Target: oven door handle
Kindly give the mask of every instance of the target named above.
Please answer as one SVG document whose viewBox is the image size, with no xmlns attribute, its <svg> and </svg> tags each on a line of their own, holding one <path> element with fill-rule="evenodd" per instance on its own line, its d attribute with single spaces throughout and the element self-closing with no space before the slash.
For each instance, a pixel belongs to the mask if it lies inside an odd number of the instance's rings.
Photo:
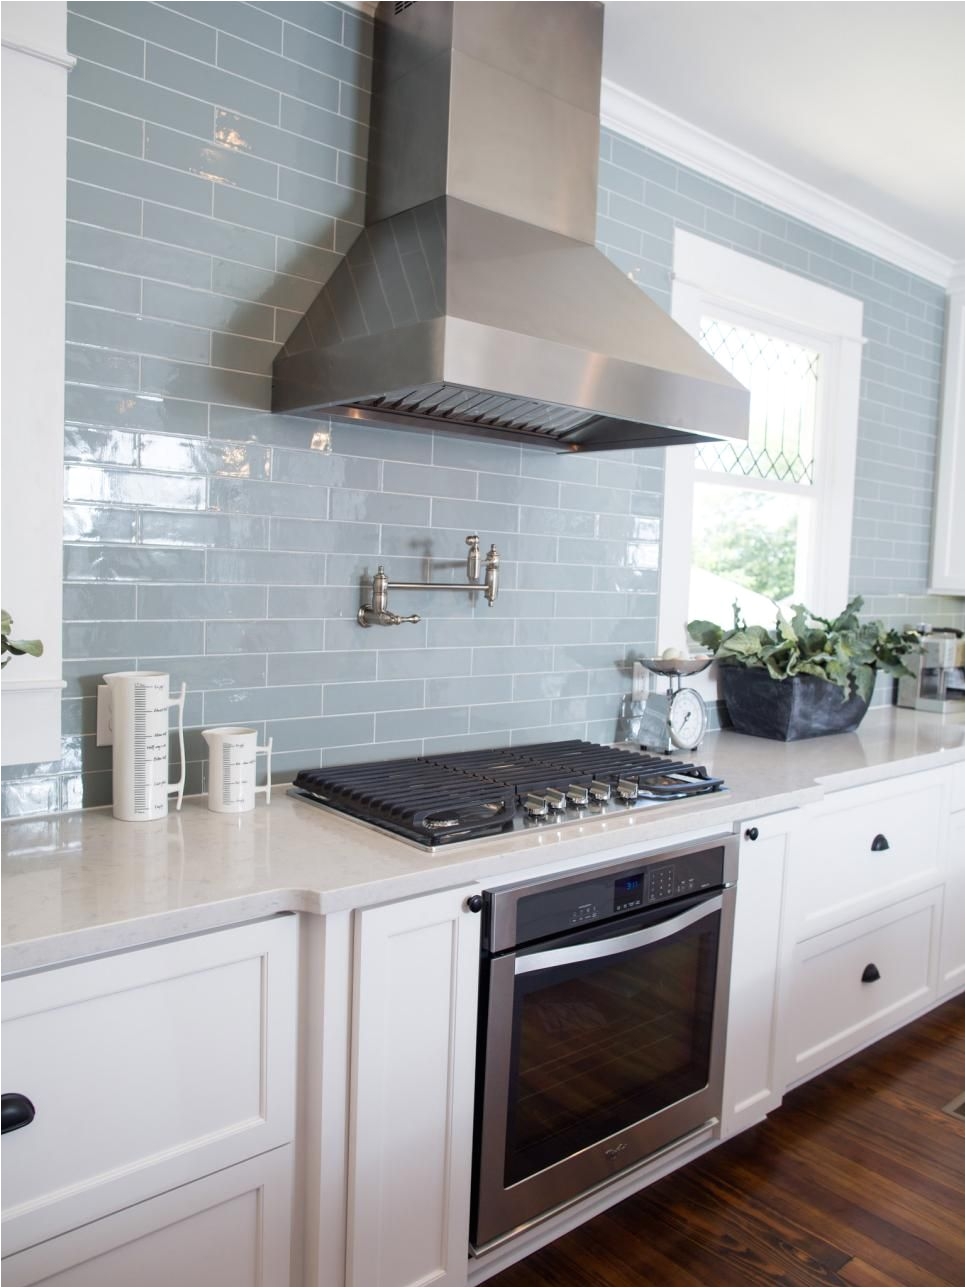
<svg viewBox="0 0 966 1288">
<path fill-rule="evenodd" d="M 516 957 L 514 964 L 514 975 L 520 975 L 570 964 L 604 958 L 659 942 L 672 936 L 713 914 L 720 912 L 723 906 L 723 896 L 719 894 L 707 901 L 655 926 L 647 928 L 616 938 L 600 940 Z"/>
</svg>

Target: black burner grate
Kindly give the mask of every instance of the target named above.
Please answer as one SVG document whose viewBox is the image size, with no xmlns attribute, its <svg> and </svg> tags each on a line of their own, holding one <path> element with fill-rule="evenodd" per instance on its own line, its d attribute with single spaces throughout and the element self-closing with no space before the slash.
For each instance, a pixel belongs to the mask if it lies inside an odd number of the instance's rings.
<svg viewBox="0 0 966 1288">
<path fill-rule="evenodd" d="M 552 789 L 565 793 L 572 786 L 588 787 L 595 781 L 615 786 L 620 779 L 637 783 L 653 797 L 665 794 L 677 797 L 721 789 L 722 783 L 690 764 L 575 740 L 514 748 L 501 748 L 301 771 L 294 780 L 296 789 L 336 809 L 428 845 L 488 835 L 509 828 L 520 812 L 522 798 Z M 689 779 L 667 786 L 653 785 L 671 772 Z"/>
</svg>

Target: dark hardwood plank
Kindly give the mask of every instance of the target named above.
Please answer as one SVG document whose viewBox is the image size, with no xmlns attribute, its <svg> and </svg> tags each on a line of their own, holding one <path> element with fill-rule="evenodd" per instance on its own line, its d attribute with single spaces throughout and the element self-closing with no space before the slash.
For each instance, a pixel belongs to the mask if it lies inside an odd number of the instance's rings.
<svg viewBox="0 0 966 1288">
<path fill-rule="evenodd" d="M 852 1258 L 840 1271 L 842 1278 L 847 1284 L 854 1285 L 858 1288 L 892 1288 L 900 1282 L 887 1275 L 876 1267 L 858 1258 Z"/>
<path fill-rule="evenodd" d="M 963 1000 L 957 998 L 793 1092 L 769 1119 L 487 1281 L 498 1288 L 590 1285 L 617 1288 L 627 1285 L 768 1285 L 941 1286 L 963 1284 L 963 1124 L 941 1111 L 963 1086 Z"/>
</svg>

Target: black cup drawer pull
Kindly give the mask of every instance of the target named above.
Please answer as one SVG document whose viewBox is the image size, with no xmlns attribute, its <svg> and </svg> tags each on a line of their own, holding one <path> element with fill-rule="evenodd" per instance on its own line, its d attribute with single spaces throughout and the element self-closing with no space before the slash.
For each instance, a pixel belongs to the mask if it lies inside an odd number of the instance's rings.
<svg viewBox="0 0 966 1288">
<path fill-rule="evenodd" d="M 0 1109 L 0 1134 L 5 1134 L 19 1129 L 28 1125 L 35 1118 L 35 1107 L 27 1097 L 19 1093 L 2 1093 L 2 1109 Z"/>
<path fill-rule="evenodd" d="M 877 967 L 874 963 L 869 963 L 864 969 L 862 973 L 861 979 L 863 983 L 871 983 L 880 979 L 880 973 Z"/>
<path fill-rule="evenodd" d="M 886 851 L 890 849 L 890 845 L 886 836 L 880 833 L 875 836 L 871 845 L 871 850 L 874 852 Z"/>
</svg>

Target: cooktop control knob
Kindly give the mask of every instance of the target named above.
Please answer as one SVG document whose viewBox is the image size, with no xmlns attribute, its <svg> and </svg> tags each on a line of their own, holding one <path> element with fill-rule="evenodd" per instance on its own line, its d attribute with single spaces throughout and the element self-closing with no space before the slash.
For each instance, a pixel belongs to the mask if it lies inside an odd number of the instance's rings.
<svg viewBox="0 0 966 1288">
<path fill-rule="evenodd" d="M 566 794 L 556 789 L 548 788 L 545 792 L 545 798 L 551 812 L 560 813 L 566 810 L 567 802 L 567 798 Z"/>
<path fill-rule="evenodd" d="M 571 784 L 568 788 L 566 794 L 567 801 L 574 807 L 582 807 L 588 805 L 589 795 L 586 787 L 579 785 Z"/>
<path fill-rule="evenodd" d="M 620 778 L 617 784 L 617 794 L 621 801 L 627 803 L 632 803 L 638 799 L 639 791 L 639 785 L 636 781 Z"/>
<path fill-rule="evenodd" d="M 591 796 L 595 802 L 600 803 L 607 802 L 611 796 L 611 788 L 609 784 L 597 780 L 593 780 L 590 785 L 589 791 Z"/>
<path fill-rule="evenodd" d="M 549 810 L 549 805 L 547 799 L 543 796 L 537 795 L 533 793 L 529 793 L 523 803 L 524 808 L 529 817 L 534 818 L 547 817 Z"/>
</svg>

